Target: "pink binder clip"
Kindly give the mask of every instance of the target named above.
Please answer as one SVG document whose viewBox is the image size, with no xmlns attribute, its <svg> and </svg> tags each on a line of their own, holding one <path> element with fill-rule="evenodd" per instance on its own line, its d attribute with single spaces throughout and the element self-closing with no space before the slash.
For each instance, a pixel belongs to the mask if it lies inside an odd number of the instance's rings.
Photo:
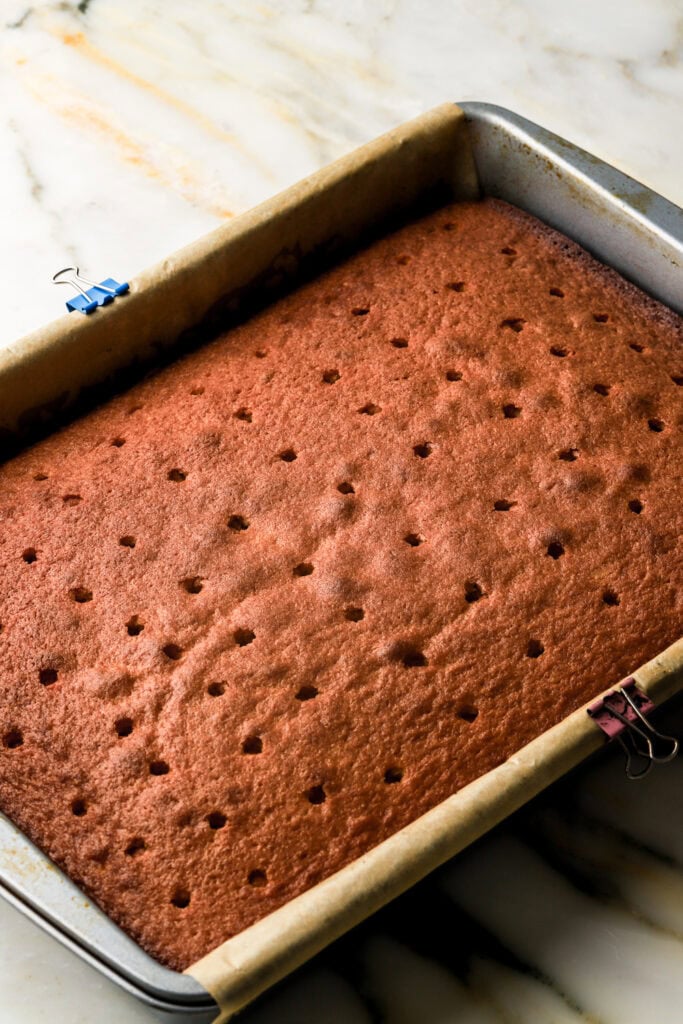
<svg viewBox="0 0 683 1024">
<path fill-rule="evenodd" d="M 596 701 L 587 708 L 587 713 L 610 740 L 616 739 L 624 750 L 626 757 L 626 774 L 629 779 L 640 779 L 649 773 L 655 763 L 666 763 L 672 761 L 678 753 L 679 743 L 677 739 L 659 733 L 645 716 L 654 709 L 654 704 L 644 692 L 638 688 L 635 679 L 629 677 L 618 690 L 612 691 Z M 642 768 L 635 767 L 638 761 L 642 762 Z"/>
</svg>

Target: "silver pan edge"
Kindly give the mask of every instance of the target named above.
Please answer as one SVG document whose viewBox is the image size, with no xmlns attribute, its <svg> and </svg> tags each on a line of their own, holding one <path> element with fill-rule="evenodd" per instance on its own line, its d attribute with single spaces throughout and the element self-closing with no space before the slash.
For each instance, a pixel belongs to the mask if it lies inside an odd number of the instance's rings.
<svg viewBox="0 0 683 1024">
<path fill-rule="evenodd" d="M 459 103 L 469 122 L 481 193 L 502 198 L 529 212 L 566 234 L 654 297 L 683 315 L 683 210 L 625 174 L 547 130 L 506 109 L 481 102 Z M 104 974 L 170 1019 L 179 1014 L 192 1016 L 199 1024 L 208 1024 L 218 1012 L 214 1000 L 193 978 L 160 966 L 114 924 L 5 817 L 0 814 L 0 894 L 49 933 Z"/>
</svg>

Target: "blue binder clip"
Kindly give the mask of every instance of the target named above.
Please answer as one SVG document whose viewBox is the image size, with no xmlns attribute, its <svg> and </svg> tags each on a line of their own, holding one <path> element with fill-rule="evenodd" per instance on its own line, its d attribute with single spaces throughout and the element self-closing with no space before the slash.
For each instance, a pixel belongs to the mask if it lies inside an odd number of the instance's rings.
<svg viewBox="0 0 683 1024">
<path fill-rule="evenodd" d="M 81 275 L 79 267 L 67 267 L 57 272 L 53 277 L 53 283 L 60 284 L 68 284 L 75 288 L 80 294 L 67 301 L 66 306 L 69 311 L 79 311 L 87 315 L 99 307 L 113 302 L 115 298 L 129 291 L 129 286 L 127 282 L 120 283 L 112 278 L 107 278 L 100 282 L 95 282 Z M 62 276 L 67 274 L 72 276 L 66 277 Z M 82 285 L 89 285 L 87 289 Z"/>
</svg>

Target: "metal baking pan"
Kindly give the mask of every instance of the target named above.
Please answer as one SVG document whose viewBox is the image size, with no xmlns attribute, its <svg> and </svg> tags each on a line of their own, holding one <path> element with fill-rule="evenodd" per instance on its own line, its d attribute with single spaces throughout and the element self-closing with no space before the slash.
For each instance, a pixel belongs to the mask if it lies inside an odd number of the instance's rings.
<svg viewBox="0 0 683 1024">
<path fill-rule="evenodd" d="M 387 173 L 404 209 L 416 204 L 423 190 L 446 189 L 442 198 L 471 198 L 478 192 L 507 200 L 557 228 L 679 313 L 683 313 L 683 210 L 593 156 L 508 110 L 482 103 L 464 103 L 455 124 L 455 107 L 447 104 L 338 163 L 221 229 L 132 282 L 131 296 L 90 318 L 63 318 L 17 344 L 0 362 L 0 442 L 47 429 L 55 412 L 67 408 L 81 390 L 202 323 L 216 326 L 253 282 L 263 292 L 306 263 L 307 253 L 317 253 L 350 222 L 349 235 L 362 236 L 370 216 L 338 209 L 346 187 L 367 192 L 369 205 L 383 203 Z M 458 821 L 439 814 L 459 793 L 361 859 L 242 934 L 255 933 L 250 945 L 239 936 L 225 945 L 225 962 L 241 977 L 210 992 L 201 981 L 216 974 L 216 965 L 182 974 L 160 966 L 115 925 L 7 819 L 0 815 L 0 894 L 95 967 L 169 1018 L 178 1015 L 205 1022 L 223 1019 L 326 944 L 466 845 L 600 745 L 601 738 L 578 712 L 530 745 L 529 759 L 521 754 L 463 791 Z M 683 650 L 679 643 L 642 669 L 638 679 L 659 702 L 683 684 Z M 280 248 L 269 252 L 262 240 L 270 222 L 276 222 Z M 297 217 L 307 218 L 308 228 L 298 230 Z M 225 270 L 231 261 L 241 270 Z M 230 290 L 229 301 L 218 300 Z"/>
</svg>

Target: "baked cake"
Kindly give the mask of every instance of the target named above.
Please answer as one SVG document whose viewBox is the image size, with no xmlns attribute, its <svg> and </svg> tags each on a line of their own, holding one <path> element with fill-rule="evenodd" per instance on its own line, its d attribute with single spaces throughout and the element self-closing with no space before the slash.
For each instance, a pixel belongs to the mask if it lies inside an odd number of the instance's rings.
<svg viewBox="0 0 683 1024">
<path fill-rule="evenodd" d="M 680 633 L 683 512 L 681 470 L 683 355 L 680 320 L 560 235 L 502 201 L 450 205 L 386 237 L 230 332 L 0 467 L 0 554 L 4 583 L 0 597 L 0 807 L 120 925 L 159 961 L 179 969 L 349 862 L 475 778 L 674 641 Z"/>
</svg>

